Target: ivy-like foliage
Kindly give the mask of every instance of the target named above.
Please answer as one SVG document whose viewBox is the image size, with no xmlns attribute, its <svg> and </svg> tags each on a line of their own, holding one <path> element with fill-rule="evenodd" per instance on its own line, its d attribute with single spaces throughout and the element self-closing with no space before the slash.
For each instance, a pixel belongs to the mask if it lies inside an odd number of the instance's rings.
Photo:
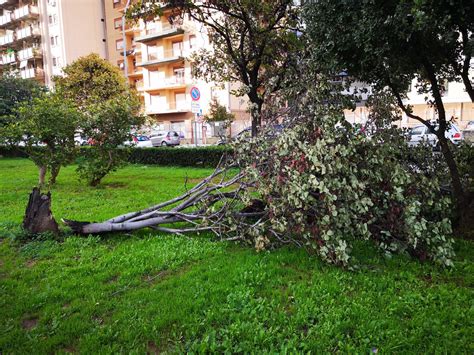
<svg viewBox="0 0 474 355">
<path fill-rule="evenodd" d="M 370 136 L 342 120 L 340 114 L 324 107 L 320 107 L 312 113 L 298 118 L 298 122 L 272 140 L 260 138 L 238 142 L 234 148 L 246 173 L 247 182 L 254 188 L 245 190 L 243 200 L 247 206 L 256 206 L 256 200 L 265 214 L 238 231 L 259 249 L 265 249 L 281 243 L 292 243 L 314 250 L 324 261 L 345 266 L 351 265 L 351 246 L 354 240 L 370 240 L 386 254 L 405 252 L 421 260 L 431 260 L 446 266 L 452 265 L 451 223 L 448 217 L 451 206 L 449 198 L 441 197 L 439 180 L 434 176 L 425 175 L 425 170 L 415 166 L 403 157 L 409 152 L 402 134 L 395 134 L 393 127 L 374 127 Z M 234 224 L 240 225 L 237 219 Z"/>
</svg>

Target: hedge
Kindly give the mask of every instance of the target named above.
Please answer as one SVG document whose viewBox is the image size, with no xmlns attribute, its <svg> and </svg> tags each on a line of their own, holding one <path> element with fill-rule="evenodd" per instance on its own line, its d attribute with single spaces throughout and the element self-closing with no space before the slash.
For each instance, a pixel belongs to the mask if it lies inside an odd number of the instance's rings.
<svg viewBox="0 0 474 355">
<path fill-rule="evenodd" d="M 128 162 L 132 164 L 156 165 L 165 166 L 180 166 L 203 167 L 215 167 L 218 163 L 224 153 L 229 153 L 233 152 L 230 148 L 221 146 L 210 146 L 208 147 L 182 148 L 161 147 L 151 148 L 127 148 L 130 152 Z M 0 147 L 0 156 L 5 157 L 28 157 L 24 150 L 20 147 Z M 91 149 L 91 147 L 81 147 L 80 151 Z M 41 147 L 36 148 L 41 150 Z"/>
</svg>

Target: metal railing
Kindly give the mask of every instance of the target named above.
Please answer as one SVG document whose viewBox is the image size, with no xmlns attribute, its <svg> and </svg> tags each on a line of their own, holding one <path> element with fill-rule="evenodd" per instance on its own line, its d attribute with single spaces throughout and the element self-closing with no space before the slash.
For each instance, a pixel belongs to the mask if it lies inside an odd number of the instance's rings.
<svg viewBox="0 0 474 355">
<path fill-rule="evenodd" d="M 3 65 L 12 63 L 16 61 L 15 54 L 13 53 L 8 53 L 10 54 L 5 54 L 1 55 L 0 60 L 1 60 L 1 64 L 3 64 Z"/>
<path fill-rule="evenodd" d="M 26 68 L 28 69 L 24 69 L 20 70 L 20 74 L 23 79 L 35 78 L 36 77 L 43 76 L 44 74 L 44 73 L 43 69 L 37 68 Z"/>
<path fill-rule="evenodd" d="M 183 50 L 181 49 L 169 49 L 171 50 L 167 50 L 159 52 L 148 52 L 148 61 L 161 60 L 169 59 L 177 57 L 183 57 Z"/>
<path fill-rule="evenodd" d="M 159 113 L 164 113 L 172 111 L 190 111 L 190 104 L 187 100 L 183 100 L 181 101 L 165 101 L 161 103 L 152 104 L 146 105 L 146 111 L 148 114 Z"/>
<path fill-rule="evenodd" d="M 10 34 L 5 34 L 4 36 L 0 37 L 0 46 L 5 45 L 11 43 L 15 41 L 15 38 L 13 33 L 8 33 Z"/>
<path fill-rule="evenodd" d="M 29 37 L 35 35 L 40 35 L 40 30 L 38 26 L 28 26 L 30 27 L 26 27 L 18 29 L 16 31 L 17 40 L 18 40 Z"/>
<path fill-rule="evenodd" d="M 21 60 L 26 60 L 32 58 L 41 54 L 41 50 L 37 47 L 31 47 L 29 48 L 28 48 L 18 51 L 18 58 L 21 62 Z"/>
<path fill-rule="evenodd" d="M 17 20 L 27 17 L 31 16 L 35 16 L 39 14 L 38 7 L 36 6 L 31 5 L 28 5 L 21 7 L 14 10 L 14 19 Z"/>
<path fill-rule="evenodd" d="M 3 26 L 8 24 L 12 22 L 13 20 L 13 18 L 12 13 L 8 12 L 3 12 L 5 13 L 1 16 L 0 17 L 0 26 Z"/>
</svg>

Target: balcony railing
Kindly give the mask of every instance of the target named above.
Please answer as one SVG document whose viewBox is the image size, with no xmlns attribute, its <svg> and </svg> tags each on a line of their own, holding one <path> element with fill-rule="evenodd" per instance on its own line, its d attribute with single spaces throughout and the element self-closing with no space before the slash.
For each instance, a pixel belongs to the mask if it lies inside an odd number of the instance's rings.
<svg viewBox="0 0 474 355">
<path fill-rule="evenodd" d="M 15 41 L 15 38 L 13 33 L 8 33 L 10 34 L 5 34 L 4 36 L 0 37 L 0 46 L 8 45 L 9 44 Z"/>
<path fill-rule="evenodd" d="M 179 49 L 175 49 L 173 50 L 167 50 L 160 53 L 161 52 L 148 52 L 147 61 L 140 64 L 142 66 L 176 61 L 185 59 L 184 58 L 183 50 Z"/>
<path fill-rule="evenodd" d="M 18 58 L 20 61 L 23 60 L 27 60 L 32 58 L 36 58 L 42 55 L 40 49 L 36 47 L 32 47 L 18 51 Z"/>
<path fill-rule="evenodd" d="M 185 100 L 177 101 L 158 103 L 150 105 L 146 105 L 146 114 L 162 114 L 180 112 L 189 112 L 191 104 Z"/>
<path fill-rule="evenodd" d="M 44 76 L 44 72 L 43 69 L 37 68 L 26 68 L 28 69 L 24 69 L 20 70 L 21 77 L 24 79 L 27 79 L 40 77 Z"/>
<path fill-rule="evenodd" d="M 27 26 L 29 27 L 22 28 L 17 30 L 16 33 L 17 40 L 23 39 L 34 36 L 38 36 L 41 34 L 38 26 Z"/>
<path fill-rule="evenodd" d="M 14 10 L 14 19 L 17 20 L 25 19 L 29 17 L 34 17 L 38 16 L 39 12 L 37 6 L 29 5 L 27 5 Z"/>
<path fill-rule="evenodd" d="M 185 77 L 182 75 L 178 76 L 174 76 L 163 79 L 157 80 L 153 80 L 150 84 L 147 90 L 152 90 L 165 89 L 171 87 L 181 86 L 186 84 L 185 81 Z"/>
<path fill-rule="evenodd" d="M 0 7 L 7 5 L 12 5 L 18 2 L 18 0 L 0 0 Z"/>
<path fill-rule="evenodd" d="M 13 18 L 12 13 L 8 12 L 3 12 L 5 13 L 1 16 L 0 17 L 0 27 L 3 27 L 9 25 L 11 22 L 12 24 Z"/>
<path fill-rule="evenodd" d="M 135 39 L 136 42 L 147 42 L 149 41 L 167 37 L 182 34 L 184 33 L 184 29 L 178 25 L 169 25 L 167 26 L 163 26 L 151 28 L 146 30 L 144 34 L 140 36 Z"/>
<path fill-rule="evenodd" d="M 16 60 L 15 55 L 14 53 L 10 53 L 8 54 L 3 54 L 0 58 L 2 66 L 3 65 L 14 63 Z"/>
</svg>

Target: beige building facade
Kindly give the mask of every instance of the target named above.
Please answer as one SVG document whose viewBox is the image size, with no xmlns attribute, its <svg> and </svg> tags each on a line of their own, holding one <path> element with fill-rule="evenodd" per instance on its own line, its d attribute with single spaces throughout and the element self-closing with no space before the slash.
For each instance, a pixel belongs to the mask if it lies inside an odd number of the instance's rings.
<svg viewBox="0 0 474 355">
<path fill-rule="evenodd" d="M 64 0 L 0 0 L 0 48 L 1 52 L 0 63 L 1 72 L 13 71 L 23 78 L 30 79 L 35 79 L 51 87 L 53 75 L 61 75 L 63 67 L 80 57 L 94 52 L 106 58 L 107 52 L 105 30 L 105 12 L 101 1 L 93 0 L 82 0 L 78 1 Z"/>
<path fill-rule="evenodd" d="M 442 97 L 446 113 L 447 118 L 453 121 L 460 129 L 464 129 L 469 121 L 474 121 L 474 103 L 472 103 L 469 96 L 465 90 L 463 83 L 455 82 L 450 82 L 445 85 L 445 90 Z M 414 114 L 426 120 L 436 120 L 437 114 L 435 107 L 431 106 L 426 103 L 425 96 L 418 93 L 416 87 L 416 81 L 413 81 L 404 103 L 406 105 L 411 105 Z M 352 111 L 346 110 L 345 115 L 347 120 L 352 123 L 365 123 L 368 118 L 369 112 L 364 103 L 364 99 L 366 99 L 367 93 L 360 104 Z M 421 124 L 420 122 L 407 116 L 403 112 L 401 121 L 397 123 L 402 127 L 405 128 L 416 126 Z M 355 86 L 365 88 L 370 95 L 370 87 L 356 82 Z"/>
<path fill-rule="evenodd" d="M 135 24 L 128 24 L 122 29 L 122 20 L 127 0 L 106 0 L 105 6 L 109 57 L 110 62 L 120 67 L 128 78 L 130 85 L 136 88 L 141 96 L 145 113 L 152 118 L 153 130 L 173 130 L 179 132 L 186 143 L 208 144 L 215 142 L 222 133 L 222 126 L 218 123 L 208 124 L 202 121 L 202 116 L 208 113 L 210 103 L 214 98 L 237 117 L 231 128 L 231 134 L 237 133 L 250 125 L 246 101 L 231 94 L 231 84 L 218 85 L 193 78 L 190 58 L 194 51 L 204 48 L 211 49 L 206 30 L 202 25 L 191 20 L 186 16 L 173 16 L 172 9 L 164 8 L 162 16 L 146 22 L 141 21 Z M 199 91 L 199 100 L 193 99 L 191 92 L 193 88 Z"/>
</svg>

